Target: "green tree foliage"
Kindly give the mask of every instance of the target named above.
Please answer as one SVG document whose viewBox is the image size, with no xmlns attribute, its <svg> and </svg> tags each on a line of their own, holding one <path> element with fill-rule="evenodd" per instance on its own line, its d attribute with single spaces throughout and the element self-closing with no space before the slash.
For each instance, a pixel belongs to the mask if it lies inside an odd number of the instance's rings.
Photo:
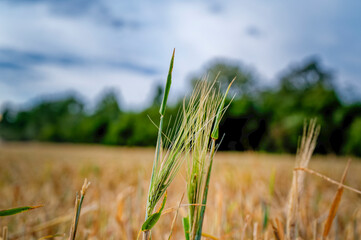
<svg viewBox="0 0 361 240">
<path fill-rule="evenodd" d="M 5 139 L 12 140 L 21 140 L 68 141 L 74 137 L 74 131 L 82 118 L 84 104 L 74 97 L 66 97 L 68 98 L 58 100 L 44 101 L 30 109 L 22 110 L 18 112 L 10 107 L 11 106 L 6 107 L 3 113 L 3 119 L 0 125 L 1 134 Z"/>
<path fill-rule="evenodd" d="M 323 69 L 316 60 L 311 60 L 299 66 L 292 68 L 282 75 L 280 81 L 280 88 L 272 90 L 266 90 L 262 92 L 260 98 L 262 101 L 261 112 L 266 115 L 268 125 L 267 138 L 262 144 L 262 149 L 269 151 L 296 151 L 299 132 L 302 128 L 303 123 L 305 119 L 310 118 L 317 117 L 318 121 L 325 130 L 321 132 L 318 151 L 325 152 L 334 152 L 338 153 L 340 149 L 336 149 L 331 145 L 337 140 L 332 137 L 338 128 L 332 120 L 339 109 L 343 107 L 336 93 L 332 83 L 333 78 L 329 71 Z"/>
<path fill-rule="evenodd" d="M 106 143 L 106 136 L 108 133 L 109 129 L 113 123 L 119 121 L 122 114 L 118 102 L 116 93 L 112 91 L 106 91 L 102 96 L 102 97 L 96 106 L 93 114 L 84 116 L 79 126 L 79 139 L 81 142 L 85 142 Z"/>
<path fill-rule="evenodd" d="M 213 81 L 218 75 L 219 88 L 220 86 L 222 93 L 226 92 L 228 86 L 236 76 L 237 80 L 233 83 L 232 88 L 229 95 L 231 97 L 235 95 L 237 96 L 241 96 L 245 94 L 250 94 L 254 89 L 256 81 L 256 77 L 254 71 L 238 62 L 234 61 L 224 60 L 215 60 L 210 63 L 206 69 L 204 73 L 194 76 L 191 80 L 192 85 L 195 86 L 197 82 L 203 78 L 207 77 L 208 80 Z"/>
<path fill-rule="evenodd" d="M 219 60 L 211 62 L 205 70 L 191 79 L 192 85 L 207 74 L 211 81 L 219 74 L 220 89 L 223 91 L 236 75 L 236 80 L 229 95 L 235 97 L 220 125 L 220 140 L 223 138 L 220 150 L 257 150 L 273 152 L 295 152 L 297 147 L 303 124 L 306 119 L 317 117 L 318 121 L 322 127 L 316 152 L 321 153 L 350 154 L 361 156 L 361 103 L 346 103 L 341 101 L 335 88 L 332 71 L 323 67 L 317 59 L 311 59 L 291 66 L 280 74 L 278 84 L 265 88 L 261 86 L 254 71 L 237 62 Z M 151 120 L 157 121 L 159 117 L 159 110 L 163 89 L 159 86 L 154 89 L 152 105 L 140 112 L 123 111 L 120 107 L 117 94 L 113 91 L 108 91 L 104 93 L 92 111 L 85 110 L 85 104 L 76 97 L 66 97 L 62 99 L 43 101 L 25 109 L 19 110 L 12 106 L 3 107 L 2 118 L 0 125 L 0 137 L 6 140 L 25 140 L 96 143 L 132 146 L 153 146 L 156 141 L 157 129 Z M 168 115 L 165 120 L 165 131 L 168 123 L 174 119 L 182 103 L 180 100 L 175 106 L 167 108 Z"/>
</svg>

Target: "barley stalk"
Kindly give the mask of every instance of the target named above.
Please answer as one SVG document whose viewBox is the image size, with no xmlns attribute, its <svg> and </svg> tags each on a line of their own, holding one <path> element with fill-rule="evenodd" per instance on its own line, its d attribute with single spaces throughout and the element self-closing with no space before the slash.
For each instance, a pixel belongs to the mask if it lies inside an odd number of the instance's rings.
<svg viewBox="0 0 361 240">
<path fill-rule="evenodd" d="M 188 142 L 192 143 L 187 147 L 192 150 L 187 156 L 187 191 L 188 201 L 190 205 L 188 216 L 182 220 L 186 239 L 197 240 L 201 239 L 203 222 L 207 201 L 208 191 L 214 156 L 216 151 L 216 140 L 218 139 L 219 123 L 226 108 L 224 108 L 226 96 L 232 83 L 228 87 L 227 92 L 222 99 L 219 93 L 214 88 L 215 81 L 210 83 L 205 79 L 197 84 L 190 100 L 190 104 L 196 106 L 194 117 L 190 123 L 193 127 L 193 131 L 190 132 Z"/>
<path fill-rule="evenodd" d="M 177 174 L 189 149 L 190 143 L 190 139 L 188 137 L 194 129 L 191 124 L 197 116 L 195 110 L 197 106 L 190 103 L 186 104 L 184 100 L 182 116 L 181 114 L 175 121 L 175 127 L 168 138 L 162 139 L 163 117 L 165 113 L 165 108 L 170 88 L 174 57 L 174 52 L 173 52 L 167 80 L 166 87 L 162 104 L 160 108 L 160 120 L 157 144 L 151 179 L 147 201 L 146 214 L 146 219 L 142 226 L 143 235 L 143 239 L 149 239 L 151 234 L 151 230 L 154 226 L 162 214 L 165 202 L 165 197 L 163 200 L 162 206 L 160 211 L 154 213 L 154 209 L 159 201 L 165 193 L 167 189 Z M 166 151 L 162 152 L 164 148 Z"/>
<path fill-rule="evenodd" d="M 158 128 L 158 132 L 156 148 L 154 160 L 152 169 L 152 173 L 150 182 L 149 191 L 149 195 L 154 186 L 154 182 L 155 172 L 158 167 L 160 159 L 160 155 L 162 142 L 162 140 L 163 120 L 165 112 L 168 97 L 171 85 L 174 60 L 175 49 L 174 48 L 170 64 L 167 80 L 163 98 L 159 112 L 160 114 L 160 122 Z M 151 201 L 149 197 L 148 197 L 146 209 L 146 220 L 152 209 L 150 205 L 151 205 Z"/>
</svg>

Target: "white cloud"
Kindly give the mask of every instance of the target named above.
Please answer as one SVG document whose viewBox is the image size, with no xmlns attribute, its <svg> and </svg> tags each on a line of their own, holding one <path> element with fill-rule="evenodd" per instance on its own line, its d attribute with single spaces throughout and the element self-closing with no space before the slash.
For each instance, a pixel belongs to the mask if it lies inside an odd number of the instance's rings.
<svg viewBox="0 0 361 240">
<path fill-rule="evenodd" d="M 48 54 L 63 54 L 72 55 L 88 61 L 96 61 L 99 65 L 65 67 L 46 64 L 33 67 L 45 80 L 28 87 L 33 91 L 25 91 L 21 96 L 10 89 L 20 90 L 25 87 L 15 84 L 7 86 L 7 99 L 22 101 L 37 94 L 72 88 L 81 92 L 89 98 L 94 96 L 105 86 L 119 87 L 125 101 L 130 106 L 142 106 L 151 94 L 151 87 L 154 82 L 165 78 L 172 49 L 176 47 L 176 54 L 172 92 L 180 95 L 187 85 L 185 81 L 188 74 L 200 69 L 207 61 L 215 57 L 222 57 L 241 60 L 247 64 L 255 66 L 269 83 L 279 71 L 293 61 L 299 61 L 312 54 L 319 54 L 326 64 L 333 68 L 342 68 L 338 77 L 355 76 L 355 71 L 351 74 L 346 60 L 361 55 L 360 48 L 355 51 L 347 49 L 347 41 L 340 34 L 343 16 L 347 15 L 350 7 L 345 3 L 324 0 L 315 2 L 310 0 L 301 2 L 273 1 L 163 1 L 122 1 L 109 0 L 100 1 L 113 17 L 140 24 L 136 27 L 113 28 L 102 21 L 97 21 L 97 14 L 91 12 L 77 16 L 55 14 L 52 8 L 45 1 L 35 4 L 13 4 L 4 2 L 0 3 L 0 48 L 7 48 L 25 51 L 33 51 Z M 156 74 L 150 75 L 139 74 L 122 69 L 106 66 L 106 62 L 128 62 L 141 66 L 146 66 L 158 70 Z M 259 35 L 251 35 L 246 32 L 251 28 L 257 29 Z M 342 31 L 353 31 L 352 25 Z M 356 39 L 360 40 L 360 31 L 356 32 Z"/>
</svg>

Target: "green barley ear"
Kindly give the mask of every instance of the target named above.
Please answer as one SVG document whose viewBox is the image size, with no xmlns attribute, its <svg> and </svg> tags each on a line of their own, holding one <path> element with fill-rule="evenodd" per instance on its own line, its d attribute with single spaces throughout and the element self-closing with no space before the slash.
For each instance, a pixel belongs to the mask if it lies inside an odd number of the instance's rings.
<svg viewBox="0 0 361 240">
<path fill-rule="evenodd" d="M 156 147 L 155 156 L 152 169 L 152 173 L 150 183 L 149 189 L 149 193 L 147 194 L 150 194 L 154 184 L 155 171 L 156 171 L 159 165 L 160 158 L 160 154 L 162 142 L 163 120 L 165 112 L 168 97 L 171 85 L 172 79 L 172 75 L 174 60 L 175 50 L 174 48 L 170 64 L 169 71 L 168 73 L 166 85 L 163 98 L 159 112 L 160 114 L 160 122 L 158 128 L 158 133 Z M 151 214 L 149 206 L 150 206 L 149 195 L 148 197 L 146 209 L 146 221 L 147 219 L 149 214 Z"/>
<path fill-rule="evenodd" d="M 219 124 L 224 112 L 224 107 L 226 98 L 230 88 L 236 78 L 234 78 L 231 83 L 230 83 L 224 96 L 218 108 L 214 124 L 213 129 L 211 136 L 212 139 L 210 153 L 210 161 L 207 172 L 205 185 L 204 185 L 202 201 L 202 207 L 201 207 L 199 220 L 198 227 L 196 231 L 195 239 L 200 240 L 202 235 L 202 229 L 204 217 L 205 212 L 206 208 L 208 192 L 209 188 L 210 178 L 215 153 L 216 145 L 215 143 L 219 136 Z"/>
</svg>

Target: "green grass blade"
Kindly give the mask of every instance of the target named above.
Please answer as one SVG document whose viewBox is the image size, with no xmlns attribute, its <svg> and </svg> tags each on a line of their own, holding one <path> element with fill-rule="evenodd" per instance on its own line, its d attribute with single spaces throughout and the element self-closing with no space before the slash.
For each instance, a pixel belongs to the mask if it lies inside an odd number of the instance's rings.
<svg viewBox="0 0 361 240">
<path fill-rule="evenodd" d="M 42 205 L 38 206 L 31 206 L 21 207 L 9 209 L 4 210 L 0 210 L 0 216 L 7 216 L 16 214 L 27 211 L 42 207 Z"/>
<path fill-rule="evenodd" d="M 267 227 L 269 218 L 269 206 L 265 203 L 263 203 L 262 206 L 264 214 L 263 215 L 263 219 L 262 230 L 265 231 Z"/>
<path fill-rule="evenodd" d="M 75 240 L 78 225 L 81 213 L 81 210 L 85 195 L 90 184 L 87 179 L 85 179 L 81 190 L 80 193 L 80 198 L 78 192 L 76 195 L 75 207 L 75 211 L 72 225 L 70 231 L 69 240 Z"/>
<path fill-rule="evenodd" d="M 165 193 L 161 206 L 157 212 L 149 216 L 143 224 L 142 227 L 142 231 L 150 231 L 158 221 L 159 220 L 165 205 L 167 198 L 167 193 Z"/>
<path fill-rule="evenodd" d="M 73 238 L 74 240 L 77 232 L 77 229 L 80 217 L 81 209 L 84 198 L 84 195 L 82 195 L 80 199 L 79 204 L 77 207 L 75 219 L 74 231 L 73 236 Z"/>
<path fill-rule="evenodd" d="M 185 238 L 186 240 L 190 240 L 190 232 L 189 219 L 188 217 L 184 217 L 182 220 L 184 232 L 185 234 Z"/>
<path fill-rule="evenodd" d="M 150 231 L 158 221 L 160 219 L 161 213 L 156 212 L 156 213 L 150 215 L 143 224 L 141 229 L 144 233 L 146 231 Z"/>
<path fill-rule="evenodd" d="M 231 86 L 235 79 L 235 77 L 230 84 L 229 84 L 226 92 L 218 109 L 217 114 L 215 120 L 214 127 L 211 136 L 211 138 L 217 140 L 219 136 L 219 124 L 223 114 L 223 111 L 226 99 L 227 96 Z"/>
<path fill-rule="evenodd" d="M 168 74 L 167 78 L 166 87 L 165 87 L 163 99 L 161 105 L 159 112 L 162 116 L 164 115 L 166 106 L 169 93 L 171 85 L 172 79 L 172 75 L 174 59 L 175 50 L 174 48 L 171 60 Z"/>
<path fill-rule="evenodd" d="M 273 169 L 271 175 L 270 174 L 269 187 L 269 193 L 272 198 L 274 194 L 275 185 L 276 171 L 276 170 L 277 169 Z"/>
</svg>

